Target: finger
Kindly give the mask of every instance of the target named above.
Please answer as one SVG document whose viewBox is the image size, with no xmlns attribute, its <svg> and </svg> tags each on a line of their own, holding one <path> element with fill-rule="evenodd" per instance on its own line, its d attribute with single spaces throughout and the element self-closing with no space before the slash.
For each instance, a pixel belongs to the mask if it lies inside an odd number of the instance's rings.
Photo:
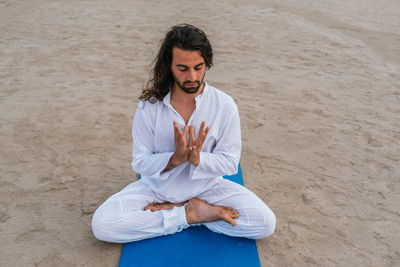
<svg viewBox="0 0 400 267">
<path fill-rule="evenodd" d="M 236 221 L 232 218 L 228 216 L 226 219 L 227 223 L 228 222 L 233 226 L 237 225 L 236 224 Z"/>
<path fill-rule="evenodd" d="M 240 216 L 238 211 L 234 209 L 231 209 L 230 212 L 231 217 L 234 218 L 239 218 Z"/>
<path fill-rule="evenodd" d="M 201 140 L 199 140 L 201 144 L 203 143 L 206 138 L 207 135 L 209 131 L 210 127 L 207 127 L 203 133 L 201 135 L 199 139 Z"/>
<path fill-rule="evenodd" d="M 192 126 L 190 126 L 189 135 L 190 133 L 190 142 L 194 142 L 195 140 L 194 131 L 194 127 Z"/>
<path fill-rule="evenodd" d="M 206 122 L 202 121 L 198 134 L 198 137 L 202 134 L 204 129 L 205 123 Z"/>
<path fill-rule="evenodd" d="M 184 131 L 183 135 L 186 140 L 189 131 L 189 127 L 190 126 L 186 125 L 185 124 Z"/>
<path fill-rule="evenodd" d="M 178 140 L 181 140 L 183 137 L 183 135 L 179 128 L 177 129 L 176 130 L 176 134 L 175 138 Z"/>
<path fill-rule="evenodd" d="M 178 135 L 178 131 L 179 129 L 176 122 L 175 121 L 173 122 L 174 128 L 174 134 L 176 138 Z"/>
<path fill-rule="evenodd" d="M 154 203 L 152 203 L 148 204 L 148 205 L 144 207 L 144 211 L 145 210 L 151 209 L 154 205 Z"/>
<path fill-rule="evenodd" d="M 210 127 L 208 126 L 205 131 L 205 133 L 204 131 L 205 135 L 207 135 L 210 129 Z"/>
<path fill-rule="evenodd" d="M 176 121 L 174 121 L 174 129 L 176 133 L 181 133 L 181 131 Z"/>
</svg>

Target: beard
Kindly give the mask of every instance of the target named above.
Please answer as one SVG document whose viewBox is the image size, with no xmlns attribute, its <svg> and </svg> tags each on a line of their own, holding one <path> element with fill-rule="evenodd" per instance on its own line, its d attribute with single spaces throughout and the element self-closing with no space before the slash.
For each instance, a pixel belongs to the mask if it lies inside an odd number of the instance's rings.
<svg viewBox="0 0 400 267">
<path fill-rule="evenodd" d="M 181 90 L 188 94 L 194 94 L 198 92 L 203 83 L 204 78 L 205 74 L 204 74 L 201 81 L 197 80 L 193 82 L 189 81 L 185 81 L 182 83 L 181 83 L 174 77 L 175 82 Z M 184 85 L 189 84 L 195 84 L 193 83 L 197 84 L 196 86 L 192 87 L 187 87 Z"/>
</svg>

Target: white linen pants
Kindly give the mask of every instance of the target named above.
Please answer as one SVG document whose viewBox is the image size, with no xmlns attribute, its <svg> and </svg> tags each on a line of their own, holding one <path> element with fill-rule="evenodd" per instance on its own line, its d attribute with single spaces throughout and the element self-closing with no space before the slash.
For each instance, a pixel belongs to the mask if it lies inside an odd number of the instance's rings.
<svg viewBox="0 0 400 267">
<path fill-rule="evenodd" d="M 118 243 L 125 243 L 179 232 L 190 226 L 186 220 L 185 206 L 175 207 L 170 210 L 164 210 L 152 212 L 150 210 L 144 211 L 144 207 L 150 203 L 155 202 L 160 203 L 169 201 L 159 197 L 146 185 L 139 180 L 126 186 L 123 190 L 113 195 L 100 206 L 93 215 L 92 224 L 92 229 L 94 234 L 98 239 L 109 242 Z M 248 189 L 238 184 L 225 179 L 221 179 L 211 188 L 195 197 L 203 200 L 211 204 L 231 207 L 235 209 L 239 212 L 240 217 L 234 220 L 238 223 L 234 226 L 224 221 L 218 221 L 201 224 L 212 231 L 232 236 L 243 237 L 254 239 L 258 239 L 266 237 L 272 234 L 275 229 L 276 219 L 274 214 L 264 202 Z"/>
</svg>

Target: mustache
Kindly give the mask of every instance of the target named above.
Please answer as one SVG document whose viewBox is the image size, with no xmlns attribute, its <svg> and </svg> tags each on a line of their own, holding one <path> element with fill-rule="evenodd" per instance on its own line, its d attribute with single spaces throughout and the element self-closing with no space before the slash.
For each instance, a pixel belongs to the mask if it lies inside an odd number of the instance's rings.
<svg viewBox="0 0 400 267">
<path fill-rule="evenodd" d="M 186 84 L 191 84 L 196 83 L 198 86 L 200 83 L 201 82 L 197 80 L 195 81 L 191 82 L 193 81 L 187 81 L 183 82 L 184 87 Z"/>
</svg>

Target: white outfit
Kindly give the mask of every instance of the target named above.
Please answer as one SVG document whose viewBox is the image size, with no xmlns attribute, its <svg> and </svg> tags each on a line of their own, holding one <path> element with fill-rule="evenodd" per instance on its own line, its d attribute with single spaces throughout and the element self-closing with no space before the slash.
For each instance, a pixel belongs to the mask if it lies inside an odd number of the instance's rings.
<svg viewBox="0 0 400 267">
<path fill-rule="evenodd" d="M 189 226 L 186 221 L 185 206 L 154 212 L 142 210 L 146 205 L 153 202 L 172 202 L 176 203 L 188 200 L 193 197 L 197 197 L 211 204 L 228 206 L 238 210 L 240 216 L 236 221 L 237 225 L 233 226 L 223 221 L 203 224 L 213 231 L 234 236 L 239 236 L 257 239 L 265 237 L 274 232 L 276 219 L 272 211 L 254 194 L 244 187 L 222 178 L 223 175 L 231 175 L 236 173 L 241 151 L 241 135 L 239 115 L 236 105 L 231 97 L 206 83 L 202 93 L 195 98 L 196 106 L 187 124 L 194 125 L 196 135 L 203 120 L 210 129 L 200 153 L 200 162 L 198 166 L 186 162 L 168 171 L 163 172 L 175 150 L 173 123 L 174 119 L 183 132 L 185 121 L 170 103 L 170 92 L 162 100 L 153 104 L 141 101 L 135 115 L 132 127 L 133 143 L 133 157 L 132 166 L 134 170 L 142 175 L 142 179 L 129 185 L 120 192 L 112 196 L 102 205 L 95 212 L 92 223 L 93 232 L 97 238 L 106 241 L 120 243 L 129 242 L 177 232 Z"/>
</svg>

